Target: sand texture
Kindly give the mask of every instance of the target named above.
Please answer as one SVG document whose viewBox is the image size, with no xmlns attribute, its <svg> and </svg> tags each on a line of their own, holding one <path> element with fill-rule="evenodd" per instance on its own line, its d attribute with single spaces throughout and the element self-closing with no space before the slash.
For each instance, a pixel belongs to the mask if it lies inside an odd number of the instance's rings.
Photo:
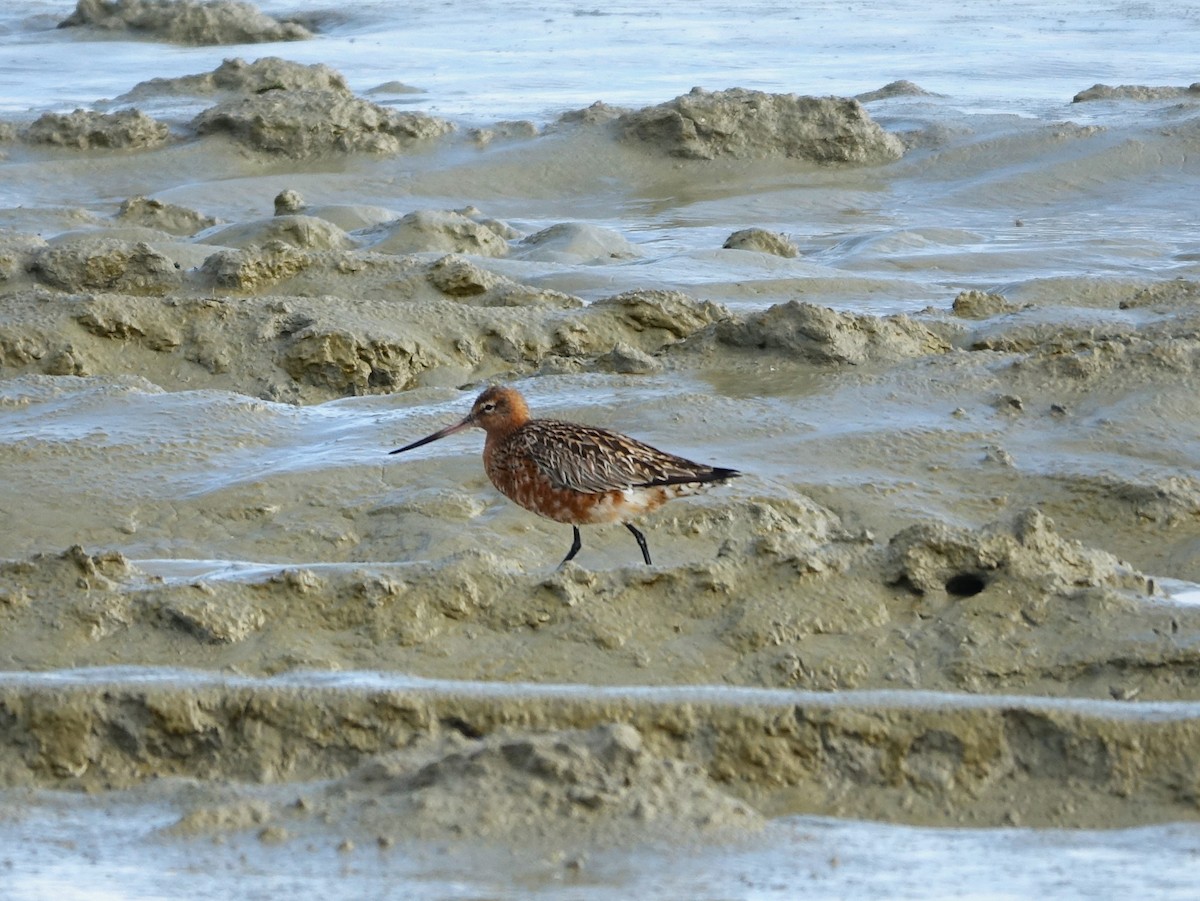
<svg viewBox="0 0 1200 901">
<path fill-rule="evenodd" d="M 212 104 L 192 119 L 165 122 L 134 109 L 48 114 L 5 131 L 5 163 L 58 200 L 4 210 L 0 252 L 0 789 L 141 792 L 161 779 L 172 840 L 254 835 L 265 843 L 470 841 L 542 848 L 752 840 L 781 815 L 813 814 L 934 825 L 1103 827 L 1200 820 L 1200 606 L 1186 601 L 1199 577 L 1200 274 L 1192 257 L 1170 273 L 975 278 L 980 232 L 956 223 L 864 232 L 872 193 L 957 178 L 954 203 L 1049 190 L 1037 172 L 1019 185 L 983 185 L 952 131 L 905 120 L 885 129 L 863 104 L 937 100 L 910 83 L 858 99 L 702 89 L 638 110 L 591 106 L 545 125 L 506 121 L 476 130 L 356 95 L 333 69 L 270 58 L 130 87 L 130 103 L 187 95 Z M 398 458 L 386 452 L 460 419 L 487 382 L 517 384 L 540 414 L 619 429 L 678 453 L 745 472 L 734 484 L 668 506 L 642 523 L 657 563 L 647 568 L 623 528 L 587 529 L 580 557 L 557 570 L 571 533 L 506 503 L 485 480 L 477 432 Z M 194 4 L 164 27 L 152 2 L 81 3 L 66 24 L 192 44 L 305 38 L 301 25 L 262 22 L 234 3 Z M 1130 157 L 1173 139 L 1147 127 L 1142 148 L 1069 124 L 1023 131 L 1023 153 L 1052 173 L 1066 160 L 1129 167 Z M 660 249 L 620 224 L 623 211 L 671 204 L 714 220 L 705 247 Z M 831 243 L 725 214 L 730 197 L 786 206 L 802 195 L 842 229 Z M 1074 99 L 1142 102 L 1143 92 L 1096 87 Z M 837 267 L 827 255 L 850 246 L 868 262 Z M 1005 155 L 1004 138 L 987 138 L 980 168 Z"/>
</svg>

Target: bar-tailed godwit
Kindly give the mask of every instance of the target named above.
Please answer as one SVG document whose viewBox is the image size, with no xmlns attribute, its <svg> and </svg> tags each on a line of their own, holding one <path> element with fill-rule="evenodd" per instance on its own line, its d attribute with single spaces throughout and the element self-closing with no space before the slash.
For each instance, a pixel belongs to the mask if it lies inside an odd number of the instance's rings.
<svg viewBox="0 0 1200 901">
<path fill-rule="evenodd" d="M 490 480 L 500 492 L 527 510 L 573 527 L 573 542 L 561 566 L 574 558 L 582 546 L 579 525 L 620 522 L 635 536 L 646 565 L 652 564 L 644 534 L 628 520 L 656 509 L 667 501 L 740 475 L 737 470 L 710 466 L 673 455 L 606 429 L 548 419 L 532 419 L 522 394 L 510 387 L 487 388 L 475 401 L 470 413 L 461 421 L 389 453 L 402 453 L 476 425 L 487 432 L 482 461 Z"/>
</svg>

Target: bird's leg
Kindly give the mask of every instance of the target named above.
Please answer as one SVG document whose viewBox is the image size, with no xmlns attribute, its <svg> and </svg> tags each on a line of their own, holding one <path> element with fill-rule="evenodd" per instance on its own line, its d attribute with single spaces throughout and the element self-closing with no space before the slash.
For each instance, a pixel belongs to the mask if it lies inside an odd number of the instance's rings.
<svg viewBox="0 0 1200 901">
<path fill-rule="evenodd" d="M 652 563 L 645 538 L 642 532 L 630 523 L 623 523 L 626 527 L 634 536 L 641 550 L 644 561 L 647 565 L 652 565 Z"/>
<path fill-rule="evenodd" d="M 573 526 L 573 542 L 566 556 L 560 564 L 559 569 L 574 558 L 581 548 L 581 535 L 577 526 Z"/>
</svg>

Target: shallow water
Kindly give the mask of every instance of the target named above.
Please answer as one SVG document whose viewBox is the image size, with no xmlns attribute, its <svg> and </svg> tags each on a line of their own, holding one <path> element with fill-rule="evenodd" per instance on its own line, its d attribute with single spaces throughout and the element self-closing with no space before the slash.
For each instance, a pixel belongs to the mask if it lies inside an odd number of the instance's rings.
<svg viewBox="0 0 1200 901">
<path fill-rule="evenodd" d="M 321 1 L 262 3 L 265 12 L 315 17 L 324 30 L 317 41 L 237 47 L 193 48 L 113 40 L 81 45 L 77 30 L 52 28 L 73 6 L 71 2 L 8 3 L 0 14 L 0 110 L 17 117 L 95 104 L 147 79 L 209 71 L 226 58 L 274 55 L 333 66 L 360 92 L 396 79 L 426 92 L 400 95 L 402 105 L 467 124 L 526 118 L 540 124 L 597 100 L 634 107 L 661 102 L 699 85 L 714 90 L 735 86 L 780 92 L 855 95 L 902 77 L 939 96 L 902 97 L 869 104 L 870 113 L 889 129 L 942 128 L 946 144 L 910 154 L 874 185 L 864 186 L 862 172 L 785 174 L 737 185 L 701 186 L 690 200 L 676 185 L 640 196 L 615 182 L 620 173 L 575 172 L 570 199 L 543 195 L 502 166 L 498 182 L 423 185 L 418 172 L 409 197 L 396 192 L 409 164 L 373 166 L 381 179 L 294 179 L 311 202 L 394 202 L 409 208 L 473 203 L 501 219 L 522 218 L 535 227 L 570 218 L 618 228 L 649 257 L 623 276 L 642 288 L 657 279 L 726 300 L 724 284 L 743 283 L 754 274 L 688 257 L 747 224 L 791 233 L 808 264 L 826 266 L 832 277 L 881 278 L 914 309 L 961 289 L 1058 275 L 1157 275 L 1194 269 L 1200 241 L 1198 176 L 1190 136 L 1196 101 L 1071 104 L 1072 95 L 1096 83 L 1187 86 L 1200 20 L 1192 6 L 1165 3 L 1065 10 L 1057 3 L 996 4 L 975 10 L 949 3 L 750 5 L 671 3 L 648 10 L 632 5 L 590 9 L 567 3 L 406 4 L 365 3 L 338 10 Z M 4 205 L 89 204 L 73 179 L 36 186 L 5 178 Z M 208 104 L 192 100 L 190 106 L 143 107 L 151 114 L 182 121 Z M 845 301 L 887 312 L 896 302 L 849 288 Z M 212 213 L 246 212 L 206 195 Z M 259 209 L 269 213 L 270 196 L 258 197 Z M 769 294 L 752 300 L 763 305 L 780 298 Z"/>
<path fill-rule="evenodd" d="M 428 92 L 405 99 L 419 108 L 482 122 L 520 118 L 544 119 L 595 100 L 641 106 L 683 93 L 695 85 L 853 95 L 902 77 L 952 97 L 967 111 L 1044 117 L 1091 83 L 1188 84 L 1194 75 L 1189 56 L 1200 28 L 1200 16 L 1191 4 L 1160 2 L 1098 8 L 1065 8 L 1057 2 L 997 3 L 984 8 L 944 2 L 841 3 L 816 1 L 796 8 L 772 3 L 664 2 L 651 8 L 629 3 L 588 7 L 559 0 L 530 2 L 412 3 L 399 10 L 390 0 L 370 0 L 339 8 L 323 0 L 266 0 L 255 5 L 276 17 L 314 18 L 322 39 L 272 47 L 181 48 L 113 40 L 103 68 L 70 49 L 78 38 L 53 26 L 75 8 L 72 0 L 21 0 L 5 5 L 0 22 L 7 60 L 0 76 L 13 85 L 4 97 L 8 111 L 69 107 L 119 95 L 140 80 L 209 70 L 226 57 L 276 52 L 301 62 L 323 62 L 343 72 L 358 93 L 395 79 Z M 1122 52 L 1112 53 L 1118 35 Z"/>
<path fill-rule="evenodd" d="M 629 853 L 587 851 L 543 858 L 517 857 L 500 850 L 474 849 L 468 861 L 452 845 L 418 844 L 394 847 L 311 845 L 302 853 L 253 838 L 219 843 L 184 841 L 159 834 L 175 817 L 168 807 L 125 800 L 83 800 L 50 792 L 18 798 L 25 811 L 14 821 L 0 820 L 0 837 L 7 846 L 3 866 L 7 897 L 15 901 L 50 899 L 199 899 L 234 894 L 240 898 L 275 898 L 284 893 L 333 898 L 465 899 L 469 898 L 604 899 L 647 897 L 778 899 L 975 899 L 993 901 L 1050 896 L 1059 899 L 1150 897 L 1166 901 L 1192 899 L 1200 872 L 1200 826 L 1182 825 L 1103 831 L 922 829 L 797 816 L 776 820 L 763 847 L 645 849 Z M 155 855 L 156 868 L 143 866 L 147 853 Z"/>
</svg>

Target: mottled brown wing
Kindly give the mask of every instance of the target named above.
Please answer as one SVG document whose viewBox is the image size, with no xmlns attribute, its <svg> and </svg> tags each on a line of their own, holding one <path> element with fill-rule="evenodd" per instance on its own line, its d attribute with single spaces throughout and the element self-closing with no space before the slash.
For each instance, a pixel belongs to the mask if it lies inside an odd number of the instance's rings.
<svg viewBox="0 0 1200 901">
<path fill-rule="evenodd" d="M 524 449 L 556 487 L 594 493 L 638 487 L 712 481 L 731 477 L 737 474 L 734 470 L 717 469 L 664 452 L 638 441 L 604 429 L 551 420 L 531 420 L 514 437 L 522 442 Z"/>
</svg>

